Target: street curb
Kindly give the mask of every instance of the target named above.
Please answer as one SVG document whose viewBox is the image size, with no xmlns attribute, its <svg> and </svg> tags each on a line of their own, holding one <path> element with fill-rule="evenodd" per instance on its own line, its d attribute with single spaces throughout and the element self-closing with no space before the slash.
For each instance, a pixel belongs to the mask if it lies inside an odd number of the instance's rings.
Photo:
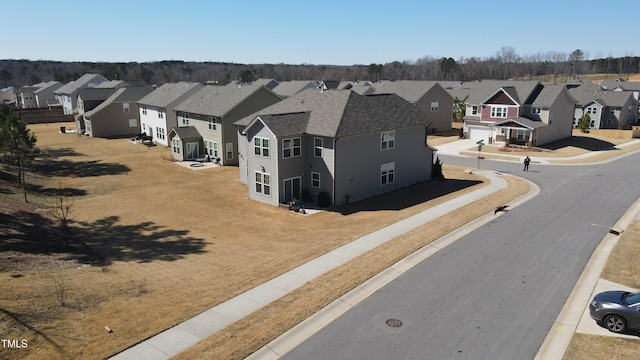
<svg viewBox="0 0 640 360">
<path fill-rule="evenodd" d="M 421 262 L 472 231 L 502 215 L 504 213 L 492 211 L 470 222 L 456 230 L 426 245 L 412 253 L 345 294 L 311 316 L 281 335 L 246 358 L 246 360 L 276 360 L 297 346 L 334 320 L 352 308 L 372 294 Z M 540 188 L 534 183 L 526 179 L 520 178 L 530 185 L 529 192 L 518 197 L 509 203 L 509 208 L 513 208 L 533 198 L 539 194 Z M 499 172 L 495 172 L 502 176 L 517 176 Z"/>
<path fill-rule="evenodd" d="M 593 295 L 594 290 L 609 256 L 619 239 L 619 235 L 608 233 L 595 250 L 550 330 L 534 359 L 535 360 L 561 360 L 568 347 L 580 321 L 581 317 Z M 616 223 L 612 229 L 621 230 L 626 228 L 640 212 L 640 199 L 638 199 Z"/>
</svg>

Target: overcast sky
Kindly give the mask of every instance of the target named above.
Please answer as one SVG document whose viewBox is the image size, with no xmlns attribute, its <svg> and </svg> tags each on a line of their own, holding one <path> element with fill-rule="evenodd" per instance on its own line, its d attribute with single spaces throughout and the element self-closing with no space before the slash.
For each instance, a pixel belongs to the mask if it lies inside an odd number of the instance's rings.
<svg viewBox="0 0 640 360">
<path fill-rule="evenodd" d="M 104 62 L 144 62 L 168 60 L 228 62 L 248 64 L 269 63 L 346 65 L 414 61 L 424 57 L 487 58 L 494 55 L 504 47 L 511 47 L 521 56 L 552 52 L 569 53 L 581 49 L 588 59 L 640 55 L 640 42 L 637 35 L 640 13 L 633 1 L 557 0 L 520 1 L 502 0 L 484 1 L 380 0 L 191 0 L 172 1 L 158 0 L 74 0 L 65 1 L 21 0 L 2 2 L 2 26 L 5 31 L 0 48 L 0 59 L 15 59 Z"/>
</svg>

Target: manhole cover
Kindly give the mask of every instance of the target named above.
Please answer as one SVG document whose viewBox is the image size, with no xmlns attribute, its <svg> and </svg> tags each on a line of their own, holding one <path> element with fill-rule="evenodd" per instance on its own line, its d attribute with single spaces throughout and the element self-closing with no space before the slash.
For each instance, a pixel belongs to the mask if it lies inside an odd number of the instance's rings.
<svg viewBox="0 0 640 360">
<path fill-rule="evenodd" d="M 402 321 L 401 321 L 397 319 L 390 319 L 386 321 L 386 324 L 391 327 L 397 328 L 402 326 Z"/>
</svg>

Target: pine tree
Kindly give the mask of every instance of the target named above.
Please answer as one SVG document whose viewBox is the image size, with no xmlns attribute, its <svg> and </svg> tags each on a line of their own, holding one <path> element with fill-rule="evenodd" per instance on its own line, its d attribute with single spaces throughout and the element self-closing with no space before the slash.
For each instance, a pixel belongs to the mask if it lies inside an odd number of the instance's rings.
<svg viewBox="0 0 640 360">
<path fill-rule="evenodd" d="M 19 114 L 15 113 L 10 106 L 2 105 L 0 108 L 0 162 L 16 170 L 19 183 L 23 189 L 25 201 L 28 202 L 27 197 L 27 184 L 25 179 L 25 175 L 39 151 L 35 145 L 37 140 L 35 134 L 31 133 L 26 124 Z"/>
</svg>

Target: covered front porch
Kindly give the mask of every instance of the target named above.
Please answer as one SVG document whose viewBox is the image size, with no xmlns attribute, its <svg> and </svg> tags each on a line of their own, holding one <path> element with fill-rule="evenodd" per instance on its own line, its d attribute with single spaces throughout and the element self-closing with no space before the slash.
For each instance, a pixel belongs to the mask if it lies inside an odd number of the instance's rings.
<svg viewBox="0 0 640 360">
<path fill-rule="evenodd" d="M 491 125 L 491 131 L 493 139 L 493 144 L 506 146 L 515 145 L 530 147 L 536 146 L 537 134 L 537 129 L 547 125 L 539 121 L 522 118 L 517 119 L 512 119 L 496 123 Z"/>
</svg>

